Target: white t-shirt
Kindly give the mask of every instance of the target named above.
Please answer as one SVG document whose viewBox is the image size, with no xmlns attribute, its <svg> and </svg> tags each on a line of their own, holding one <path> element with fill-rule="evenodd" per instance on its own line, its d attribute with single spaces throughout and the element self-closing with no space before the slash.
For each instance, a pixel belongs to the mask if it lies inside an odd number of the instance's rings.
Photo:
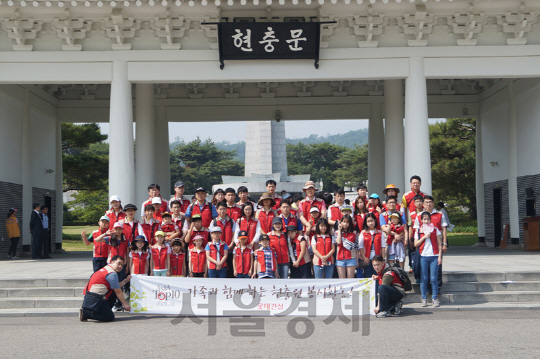
<svg viewBox="0 0 540 359">
<path fill-rule="evenodd" d="M 422 253 L 421 251 L 421 256 L 439 256 L 435 254 L 434 255 L 433 247 L 430 238 L 428 238 L 424 241 L 424 245 Z M 419 231 L 415 231 L 415 239 L 421 239 Z M 435 226 L 436 234 L 437 236 L 441 235 L 441 234 L 440 230 L 436 227 Z"/>
</svg>

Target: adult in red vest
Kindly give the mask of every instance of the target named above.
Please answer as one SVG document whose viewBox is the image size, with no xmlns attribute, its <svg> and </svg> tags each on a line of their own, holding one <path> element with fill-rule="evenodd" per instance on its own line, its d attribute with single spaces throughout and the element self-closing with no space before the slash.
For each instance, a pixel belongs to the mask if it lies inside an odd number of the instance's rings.
<svg viewBox="0 0 540 359">
<path fill-rule="evenodd" d="M 322 217 L 326 217 L 326 204 L 322 199 L 314 197 L 317 190 L 314 181 L 307 181 L 304 186 L 302 190 L 306 193 L 306 197 L 300 202 L 299 207 L 299 217 L 302 223 L 307 230 L 310 224 L 309 222 L 311 218 L 310 210 L 312 206 L 317 206 Z"/>
<path fill-rule="evenodd" d="M 321 278 L 329 279 L 333 277 L 334 267 L 335 267 L 333 255 L 335 251 L 335 241 L 331 233 L 331 228 L 326 218 L 321 218 L 317 223 L 314 236 L 311 240 L 312 251 L 314 252 L 313 263 L 314 278 L 319 279 L 323 279 Z"/>
<path fill-rule="evenodd" d="M 366 214 L 369 213 L 366 206 L 366 203 L 362 197 L 357 197 L 355 201 L 354 210 L 354 216 L 355 226 L 358 233 L 362 231 L 363 229 L 364 219 Z"/>
<path fill-rule="evenodd" d="M 419 175 L 415 175 L 410 178 L 410 184 L 411 190 L 405 193 L 402 198 L 402 203 L 401 205 L 403 209 L 407 219 L 410 219 L 410 213 L 413 213 L 415 210 L 414 198 L 416 195 L 420 195 L 424 198 L 426 194 L 420 191 L 421 183 L 421 179 Z"/>
<path fill-rule="evenodd" d="M 236 193 L 234 189 L 230 187 L 225 189 L 225 201 L 227 205 L 227 215 L 236 222 L 241 216 L 241 206 L 240 206 L 235 203 L 236 197 Z"/>
<path fill-rule="evenodd" d="M 383 232 L 377 229 L 377 219 L 374 213 L 369 213 L 365 216 L 363 229 L 358 238 L 359 246 L 358 255 L 363 262 L 368 263 L 368 265 L 362 269 L 357 268 L 357 278 L 371 278 L 375 273 L 371 261 L 375 255 L 379 255 L 385 258 L 386 256 L 386 244 L 383 238 Z"/>
<path fill-rule="evenodd" d="M 289 254 L 291 259 L 290 278 L 301 278 L 305 279 L 312 278 L 311 271 L 311 257 L 308 250 L 308 242 L 307 237 L 299 233 L 296 226 L 292 225 L 286 226 L 287 234 L 287 239 L 289 247 Z"/>
<path fill-rule="evenodd" d="M 261 234 L 268 234 L 272 229 L 272 224 L 273 218 L 277 217 L 277 212 L 273 208 L 276 202 L 270 193 L 264 193 L 259 199 L 258 203 L 261 208 L 256 212 L 256 218 L 259 222 L 261 227 Z"/>
<path fill-rule="evenodd" d="M 292 213 L 291 209 L 292 197 L 287 198 L 282 200 L 280 208 L 280 213 L 278 217 L 282 220 L 283 224 L 283 228 L 287 228 L 289 226 L 295 226 L 299 232 L 303 232 L 303 227 L 301 221 L 296 215 Z"/>
<path fill-rule="evenodd" d="M 331 226 L 335 228 L 337 222 L 341 221 L 342 215 L 341 210 L 344 204 L 345 196 L 345 192 L 342 188 L 338 190 L 336 190 L 334 195 L 335 203 L 331 205 L 328 209 L 328 221 Z"/>
<path fill-rule="evenodd" d="M 114 314 L 111 309 L 111 306 L 117 298 L 121 301 L 123 307 L 126 311 L 130 311 L 130 306 L 126 301 L 120 288 L 126 284 L 132 278 L 129 276 L 123 281 L 119 283 L 117 272 L 121 270 L 124 266 L 125 262 L 124 257 L 116 256 L 111 259 L 111 263 L 93 274 L 90 279 L 83 292 L 84 298 L 82 306 L 79 310 L 79 317 L 80 321 L 86 321 L 90 319 L 107 322 L 114 321 Z"/>
<path fill-rule="evenodd" d="M 169 207 L 172 211 L 172 202 L 174 201 L 178 201 L 180 205 L 180 212 L 182 216 L 184 216 L 187 209 L 190 205 L 191 201 L 183 196 L 185 191 L 185 186 L 183 182 L 181 181 L 177 181 L 174 186 L 175 194 L 171 199 L 169 202 Z"/>
<path fill-rule="evenodd" d="M 439 290 L 438 279 L 439 266 L 442 265 L 442 258 L 443 254 L 442 247 L 442 238 L 441 233 L 438 227 L 432 223 L 432 216 L 428 211 L 421 213 L 421 218 L 422 224 L 415 234 L 415 246 L 419 247 L 421 268 L 421 280 L 420 284 L 422 297 L 422 306 L 426 308 L 427 304 L 428 281 L 431 283 L 432 299 L 432 303 L 435 308 L 441 305 L 438 299 L 438 294 Z"/>
<path fill-rule="evenodd" d="M 161 213 L 168 212 L 169 210 L 167 201 L 163 200 L 160 194 L 160 186 L 157 184 L 150 184 L 148 187 L 148 191 L 149 197 L 146 201 L 142 203 L 141 208 L 141 209 L 145 209 L 146 205 L 152 204 L 153 202 L 152 203 L 153 198 L 159 198 L 160 202 L 158 203 L 160 204 L 159 211 Z"/>
<path fill-rule="evenodd" d="M 276 181 L 269 179 L 271 180 L 267 180 L 266 185 L 266 189 L 267 191 L 274 200 L 274 204 L 272 208 L 277 211 L 279 209 L 281 201 L 281 198 L 275 194 L 276 189 L 277 185 Z"/>
<path fill-rule="evenodd" d="M 238 231 L 247 231 L 248 239 L 247 243 L 250 248 L 253 249 L 254 244 L 257 243 L 260 235 L 260 225 L 259 221 L 255 218 L 255 214 L 254 207 L 252 202 L 247 202 L 242 205 L 241 214 L 241 218 L 237 222 L 235 236 L 235 243 L 238 243 Z"/>
<path fill-rule="evenodd" d="M 393 184 L 388 184 L 384 190 L 383 189 L 383 193 L 386 197 L 386 199 L 383 203 L 383 209 L 388 212 L 388 209 L 386 205 L 386 201 L 389 199 L 387 198 L 394 196 L 397 200 L 400 189 L 398 188 Z M 398 203 L 396 203 L 396 210 L 401 211 L 401 205 Z"/>
<path fill-rule="evenodd" d="M 191 219 L 192 215 L 200 214 L 202 219 L 202 226 L 208 228 L 212 220 L 218 216 L 217 211 L 214 205 L 206 201 L 207 192 L 202 186 L 196 189 L 195 196 L 196 202 L 190 205 L 187 210 L 185 214 L 186 218 Z"/>
<path fill-rule="evenodd" d="M 377 318 L 386 317 L 394 315 L 399 315 L 403 304 L 402 300 L 404 296 L 403 284 L 398 275 L 390 269 L 390 267 L 384 262 L 384 258 L 380 256 L 376 256 L 371 260 L 376 273 L 371 277 L 378 282 L 377 291 L 378 294 L 377 305 L 374 310 Z"/>
<path fill-rule="evenodd" d="M 111 208 L 107 211 L 105 213 L 106 216 L 109 217 L 109 229 L 112 230 L 114 224 L 122 220 L 126 217 L 126 214 L 123 209 L 121 204 L 121 200 L 119 196 L 115 195 L 114 195 L 110 197 L 110 201 L 109 202 L 111 206 Z"/>
<path fill-rule="evenodd" d="M 283 225 L 282 221 L 280 217 L 275 217 L 272 221 L 273 230 L 268 234 L 270 241 L 270 245 L 277 255 L 278 270 L 279 278 L 286 279 L 289 277 L 289 259 L 288 244 L 286 235 L 283 231 Z"/>
</svg>

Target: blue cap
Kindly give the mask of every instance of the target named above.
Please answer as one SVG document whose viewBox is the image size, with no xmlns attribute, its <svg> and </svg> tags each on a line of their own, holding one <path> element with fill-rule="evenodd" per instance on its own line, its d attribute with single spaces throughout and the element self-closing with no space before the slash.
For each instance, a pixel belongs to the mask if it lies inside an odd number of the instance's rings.
<svg viewBox="0 0 540 359">
<path fill-rule="evenodd" d="M 372 194 L 368 197 L 371 198 L 377 198 L 378 200 L 379 196 L 379 195 L 375 193 Z"/>
<path fill-rule="evenodd" d="M 104 215 L 104 217 L 103 215 L 100 219 L 101 222 L 101 220 L 105 220 L 109 222 L 110 222 L 110 221 L 109 217 L 108 217 Z"/>
</svg>

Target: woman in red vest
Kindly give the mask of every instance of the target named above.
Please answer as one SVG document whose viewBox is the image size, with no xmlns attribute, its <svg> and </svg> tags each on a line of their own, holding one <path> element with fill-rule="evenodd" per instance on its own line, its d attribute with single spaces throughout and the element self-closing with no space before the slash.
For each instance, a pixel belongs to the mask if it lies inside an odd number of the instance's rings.
<svg viewBox="0 0 540 359">
<path fill-rule="evenodd" d="M 115 195 L 111 196 L 110 201 L 111 208 L 107 211 L 105 213 L 106 216 L 109 217 L 109 229 L 113 231 L 113 225 L 117 222 L 121 221 L 122 220 L 126 217 L 126 213 L 123 210 L 120 197 L 118 195 Z"/>
<path fill-rule="evenodd" d="M 331 235 L 331 229 L 326 218 L 321 218 L 317 223 L 315 230 L 315 234 L 310 242 L 314 253 L 313 262 L 313 269 L 315 278 L 320 279 L 324 278 L 327 279 L 332 278 L 334 270 L 333 255 L 335 251 L 335 243 L 334 239 Z"/>
<path fill-rule="evenodd" d="M 268 235 L 270 239 L 270 246 L 275 252 L 277 256 L 277 262 L 278 264 L 277 269 L 279 278 L 283 279 L 287 279 L 289 276 L 289 260 L 288 245 L 286 235 L 283 231 L 283 225 L 282 221 L 280 217 L 275 217 L 272 222 L 273 229 Z"/>
<path fill-rule="evenodd" d="M 359 236 L 359 249 L 358 254 L 361 260 L 368 264 L 363 270 L 357 267 L 357 278 L 371 278 L 375 273 L 371 260 L 375 255 L 379 255 L 385 258 L 386 254 L 386 244 L 382 237 L 383 232 L 377 228 L 378 226 L 377 216 L 373 213 L 369 213 L 365 216 L 363 230 Z"/>
<path fill-rule="evenodd" d="M 261 230 L 259 221 L 255 217 L 255 213 L 254 208 L 252 202 L 247 202 L 242 205 L 241 212 L 241 217 L 237 220 L 236 231 L 234 236 L 235 240 L 235 243 L 238 243 L 238 233 L 241 231 L 246 231 L 248 235 L 247 244 L 249 248 L 254 249 L 254 246 L 258 241 L 260 234 L 260 230 Z"/>
<path fill-rule="evenodd" d="M 275 204 L 275 201 L 269 193 L 264 193 L 259 200 L 258 203 L 261 207 L 256 213 L 256 218 L 260 224 L 262 234 L 267 234 L 272 231 L 272 221 L 274 217 L 277 217 L 277 212 L 272 208 Z"/>
<path fill-rule="evenodd" d="M 354 224 L 351 215 L 344 215 L 341 221 L 338 225 L 338 229 L 335 241 L 337 245 L 337 249 L 336 264 L 339 278 L 354 278 L 355 269 L 358 265 L 357 260 L 357 247 L 358 249 L 357 235 L 354 230 Z"/>
<path fill-rule="evenodd" d="M 354 210 L 354 214 L 355 226 L 357 231 L 360 232 L 363 230 L 364 220 L 365 217 L 368 212 L 364 199 L 360 197 L 357 197 L 355 201 Z"/>
<path fill-rule="evenodd" d="M 439 307 L 440 303 L 438 299 L 438 273 L 439 267 L 442 263 L 442 236 L 439 228 L 431 223 L 431 214 L 428 212 L 423 212 L 421 215 L 422 226 L 415 233 L 415 239 L 414 243 L 415 247 L 419 247 L 421 268 L 421 280 L 420 284 L 422 299 L 422 307 L 427 307 L 427 291 L 428 281 L 431 281 L 432 295 L 432 303 L 434 307 Z"/>
</svg>

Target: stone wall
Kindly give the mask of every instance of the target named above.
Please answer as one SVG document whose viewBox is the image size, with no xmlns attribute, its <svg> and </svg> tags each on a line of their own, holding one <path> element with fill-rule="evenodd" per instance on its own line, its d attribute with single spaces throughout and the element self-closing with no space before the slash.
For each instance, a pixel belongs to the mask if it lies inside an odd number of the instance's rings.
<svg viewBox="0 0 540 359">
<path fill-rule="evenodd" d="M 7 252 L 11 243 L 7 235 L 6 224 L 7 213 L 10 208 L 13 208 L 17 209 L 16 216 L 18 219 L 21 230 L 28 227 L 29 218 L 24 218 L 22 211 L 22 185 L 13 183 L 0 181 L 0 258 L 2 259 L 7 258 Z M 18 245 L 18 254 L 22 249 L 22 237 Z"/>
</svg>

